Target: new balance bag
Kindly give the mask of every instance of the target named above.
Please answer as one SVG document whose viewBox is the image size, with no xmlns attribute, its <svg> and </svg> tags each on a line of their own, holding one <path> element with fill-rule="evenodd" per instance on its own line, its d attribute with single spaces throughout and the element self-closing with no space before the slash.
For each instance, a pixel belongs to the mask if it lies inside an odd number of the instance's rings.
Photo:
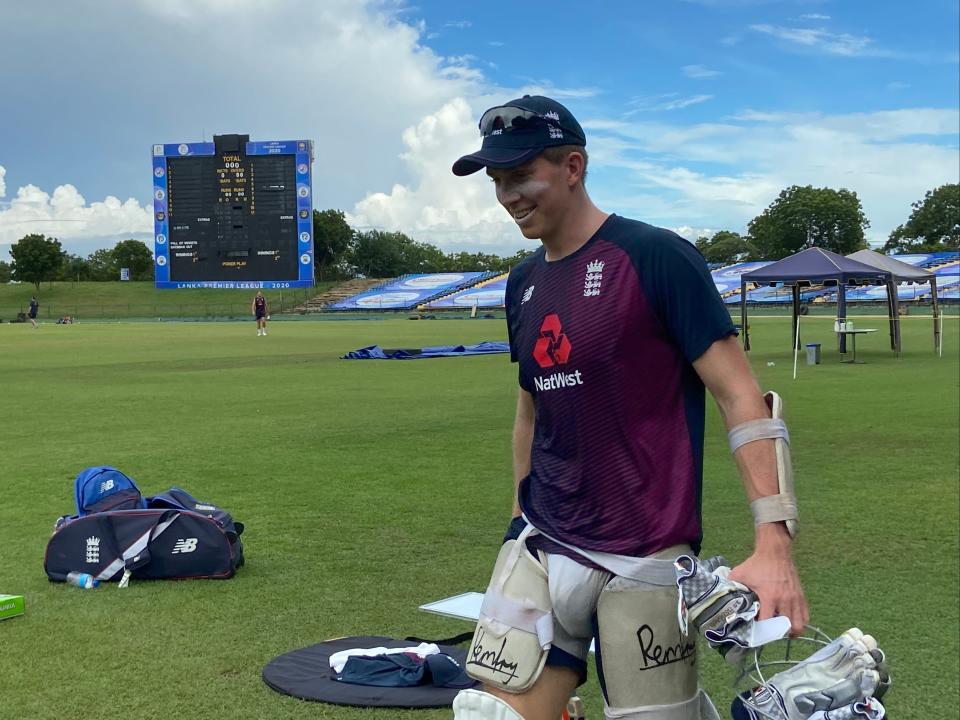
<svg viewBox="0 0 960 720">
<path fill-rule="evenodd" d="M 81 516 L 102 511 L 145 508 L 145 502 L 140 491 L 132 479 L 112 466 L 95 466 L 84 469 L 76 476 L 74 489 L 77 515 Z"/>
<path fill-rule="evenodd" d="M 50 580 L 63 582 L 70 571 L 86 572 L 102 581 L 120 580 L 127 570 L 134 579 L 230 578 L 244 561 L 238 533 L 231 538 L 215 519 L 190 510 L 159 509 L 106 511 L 69 519 L 60 524 L 48 542 L 44 566 Z"/>
</svg>

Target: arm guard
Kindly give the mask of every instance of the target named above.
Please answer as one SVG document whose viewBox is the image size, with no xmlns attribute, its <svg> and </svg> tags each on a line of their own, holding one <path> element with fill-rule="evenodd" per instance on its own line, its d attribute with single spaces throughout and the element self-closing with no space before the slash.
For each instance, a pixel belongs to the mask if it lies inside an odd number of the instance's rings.
<svg viewBox="0 0 960 720">
<path fill-rule="evenodd" d="M 728 438 L 731 452 L 735 453 L 742 445 L 761 439 L 774 439 L 775 446 L 779 494 L 759 498 L 750 503 L 755 524 L 784 521 L 790 535 L 795 536 L 797 530 L 798 518 L 797 505 L 793 487 L 793 476 L 788 433 L 783 418 L 783 401 L 777 393 L 770 391 L 765 394 L 764 398 L 771 412 L 771 418 L 748 421 L 735 426 L 729 431 Z"/>
</svg>

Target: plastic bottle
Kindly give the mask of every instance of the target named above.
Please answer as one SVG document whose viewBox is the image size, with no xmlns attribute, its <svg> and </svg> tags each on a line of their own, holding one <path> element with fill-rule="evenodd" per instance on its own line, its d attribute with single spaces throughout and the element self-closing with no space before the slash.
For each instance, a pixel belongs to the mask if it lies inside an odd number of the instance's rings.
<svg viewBox="0 0 960 720">
<path fill-rule="evenodd" d="M 574 695 L 569 700 L 567 706 L 562 715 L 562 720 L 585 720 L 584 707 L 582 700 L 578 696 Z"/>
<path fill-rule="evenodd" d="M 88 574 L 76 571 L 68 573 L 66 580 L 70 585 L 84 589 L 91 589 L 99 586 L 99 580 Z"/>
</svg>

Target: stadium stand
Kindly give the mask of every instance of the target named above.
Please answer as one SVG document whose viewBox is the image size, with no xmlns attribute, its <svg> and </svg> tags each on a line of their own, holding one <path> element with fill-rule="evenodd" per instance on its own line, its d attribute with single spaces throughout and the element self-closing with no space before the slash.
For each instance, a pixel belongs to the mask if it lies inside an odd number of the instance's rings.
<svg viewBox="0 0 960 720">
<path fill-rule="evenodd" d="M 489 272 L 463 272 L 461 273 L 433 273 L 405 275 L 329 305 L 330 309 L 341 310 L 392 310 L 411 309 L 429 302 L 434 299 L 471 286 L 494 275 Z"/>
<path fill-rule="evenodd" d="M 771 263 L 764 261 L 744 262 L 711 270 L 711 275 L 718 292 L 726 303 L 740 302 L 740 276 L 744 273 L 760 268 Z"/>
<path fill-rule="evenodd" d="M 890 257 L 902 262 L 933 271 L 937 277 L 938 297 L 945 300 L 956 300 L 960 291 L 960 253 L 953 251 L 896 255 Z M 767 262 L 749 262 L 711 269 L 711 274 L 718 291 L 726 304 L 740 303 L 740 275 L 771 263 Z M 771 304 L 788 303 L 792 300 L 790 288 L 761 287 L 748 289 L 747 299 L 749 303 Z M 882 287 L 861 287 L 849 286 L 846 293 L 847 302 L 886 302 L 886 289 Z M 931 291 L 929 283 L 918 284 L 898 283 L 898 300 L 907 302 L 914 301 L 922 302 L 931 300 Z M 831 286 L 817 286 L 803 289 L 801 297 L 804 302 L 824 303 L 837 302 L 836 289 Z"/>
<path fill-rule="evenodd" d="M 505 293 L 508 273 L 504 273 L 482 281 L 469 288 L 458 291 L 433 300 L 425 304 L 424 308 L 431 309 L 468 308 L 476 307 L 481 308 L 502 308 L 505 304 Z"/>
<path fill-rule="evenodd" d="M 381 279 L 353 279 L 338 284 L 325 292 L 315 296 L 303 303 L 293 308 L 292 313 L 313 313 L 325 311 L 332 304 L 382 285 L 385 281 Z"/>
<path fill-rule="evenodd" d="M 294 310 L 307 312 L 334 310 L 340 311 L 401 310 L 435 310 L 503 307 L 508 273 L 484 272 L 410 274 L 386 280 L 359 280 L 357 285 L 342 284 Z M 957 300 L 960 289 L 960 252 L 938 252 L 895 255 L 893 259 L 933 271 L 937 275 L 938 297 L 947 300 Z M 754 261 L 719 267 L 711 266 L 710 271 L 718 292 L 727 305 L 740 302 L 740 275 L 768 265 L 771 261 Z M 748 302 L 762 304 L 790 303 L 791 289 L 779 287 L 748 287 Z M 851 287 L 847 291 L 848 302 L 881 302 L 887 298 L 883 287 Z M 898 287 L 898 298 L 902 301 L 930 301 L 929 283 L 919 284 L 901 283 Z M 836 302 L 837 294 L 833 286 L 816 286 L 802 289 L 801 297 L 804 302 L 821 303 Z"/>
</svg>

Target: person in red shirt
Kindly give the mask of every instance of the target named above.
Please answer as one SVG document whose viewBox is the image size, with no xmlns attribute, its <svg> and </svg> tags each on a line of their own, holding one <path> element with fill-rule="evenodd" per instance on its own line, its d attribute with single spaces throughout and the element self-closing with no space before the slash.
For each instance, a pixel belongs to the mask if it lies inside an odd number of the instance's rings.
<svg viewBox="0 0 960 720">
<path fill-rule="evenodd" d="M 453 164 L 456 176 L 486 169 L 499 201 L 526 238 L 539 240 L 542 246 L 511 271 L 505 296 L 512 360 L 519 365 L 519 388 L 513 435 L 514 495 L 511 523 L 467 661 L 467 671 L 484 682 L 484 690 L 507 704 L 525 720 L 556 720 L 574 689 L 585 681 L 589 643 L 595 638 L 597 666 L 608 718 L 661 717 L 684 720 L 706 717 L 708 701 L 697 688 L 695 637 L 678 628 L 674 558 L 700 550 L 705 390 L 711 391 L 729 431 L 755 421 L 774 421 L 736 336 L 736 331 L 696 247 L 673 232 L 604 212 L 594 205 L 585 188 L 587 158 L 585 133 L 568 109 L 550 98 L 525 96 L 486 111 L 479 123 L 484 146 Z M 748 499 L 776 512 L 755 512 L 755 551 L 730 574 L 758 594 L 761 619 L 779 615 L 789 617 L 792 633 L 800 633 L 809 615 L 792 554 L 792 528 L 797 511 L 792 494 L 781 489 L 775 439 L 756 439 L 734 449 Z M 489 703 L 475 692 L 469 702 Z"/>
<path fill-rule="evenodd" d="M 256 320 L 258 336 L 267 336 L 266 325 L 268 314 L 268 305 L 262 291 L 258 290 L 252 303 L 251 310 Z"/>
</svg>

